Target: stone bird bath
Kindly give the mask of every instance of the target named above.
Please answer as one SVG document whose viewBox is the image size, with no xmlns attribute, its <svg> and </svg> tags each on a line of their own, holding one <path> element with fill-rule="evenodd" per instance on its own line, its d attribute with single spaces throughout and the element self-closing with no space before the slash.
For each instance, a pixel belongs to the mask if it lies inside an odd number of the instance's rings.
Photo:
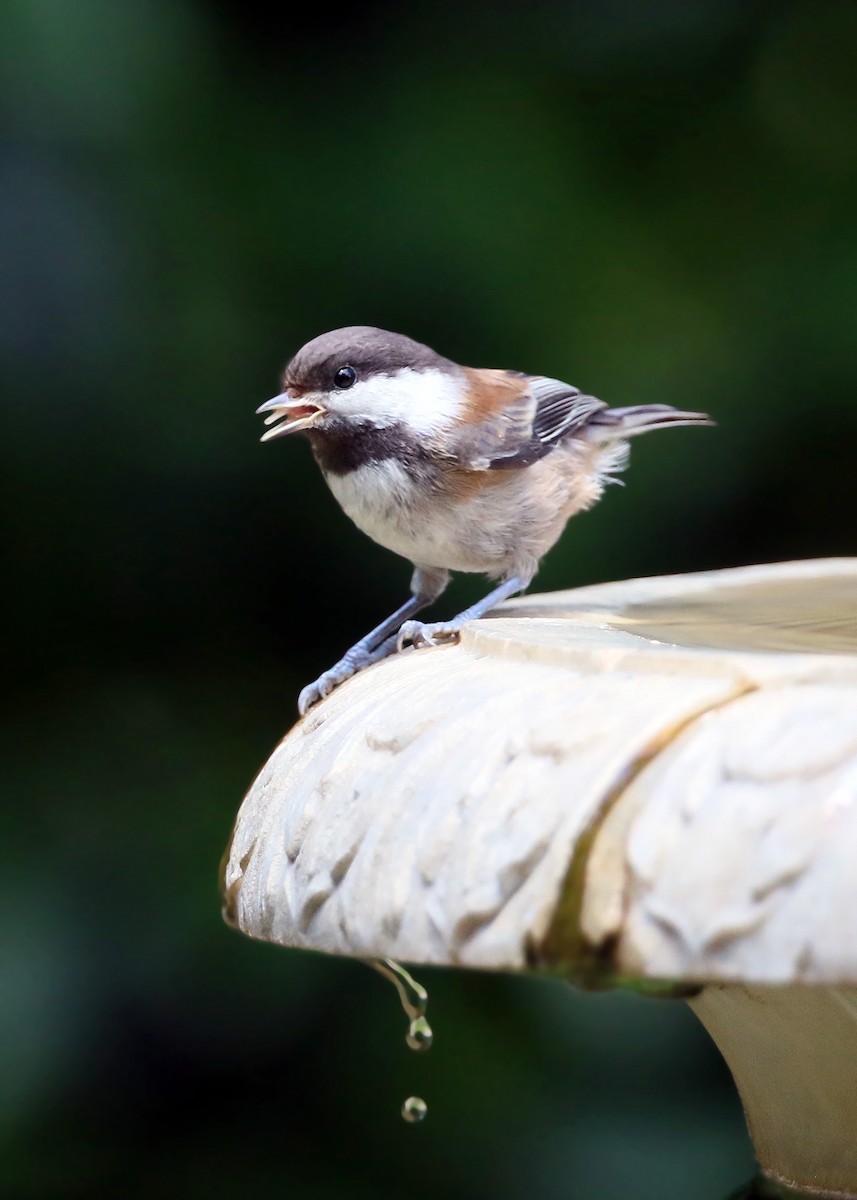
<svg viewBox="0 0 857 1200">
<path fill-rule="evenodd" d="M 250 937 L 336 954 L 474 969 L 563 972 L 577 985 L 650 985 L 687 1002 L 714 1038 L 734 1075 L 762 1171 L 773 1181 L 810 1194 L 857 1197 L 857 560 L 808 561 L 630 581 L 517 599 L 465 630 L 459 645 L 398 655 L 352 679 L 293 727 L 262 769 L 241 807 L 223 870 L 226 919 Z"/>
</svg>

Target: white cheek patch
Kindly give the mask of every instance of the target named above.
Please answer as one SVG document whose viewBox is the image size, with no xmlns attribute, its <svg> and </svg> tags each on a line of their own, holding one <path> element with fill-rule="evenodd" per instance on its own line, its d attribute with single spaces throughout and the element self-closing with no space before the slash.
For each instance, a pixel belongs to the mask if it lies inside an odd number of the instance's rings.
<svg viewBox="0 0 857 1200">
<path fill-rule="evenodd" d="M 461 416 L 464 409 L 464 380 L 436 370 L 416 371 L 405 367 L 392 375 L 377 375 L 365 381 L 358 380 L 349 390 L 331 392 L 331 409 L 344 416 L 366 418 L 379 428 L 403 422 L 413 433 L 428 435 L 447 428 Z"/>
</svg>

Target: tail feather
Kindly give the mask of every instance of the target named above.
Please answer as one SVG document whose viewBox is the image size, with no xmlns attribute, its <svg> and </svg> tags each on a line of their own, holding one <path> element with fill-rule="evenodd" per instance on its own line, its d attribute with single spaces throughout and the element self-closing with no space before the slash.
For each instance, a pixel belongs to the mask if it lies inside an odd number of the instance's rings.
<svg viewBox="0 0 857 1200">
<path fill-rule="evenodd" d="M 630 438 L 650 431 L 679 426 L 711 426 L 716 423 L 706 414 L 679 410 L 671 406 L 654 404 L 619 408 L 608 408 L 594 413 L 587 424 L 587 429 L 607 440 Z"/>
</svg>

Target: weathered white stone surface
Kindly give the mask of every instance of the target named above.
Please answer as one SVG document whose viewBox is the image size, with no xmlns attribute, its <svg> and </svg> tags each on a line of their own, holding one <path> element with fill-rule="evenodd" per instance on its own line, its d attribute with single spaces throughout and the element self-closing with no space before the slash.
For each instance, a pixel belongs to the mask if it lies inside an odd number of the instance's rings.
<svg viewBox="0 0 857 1200">
<path fill-rule="evenodd" d="M 466 630 L 459 646 L 405 653 L 350 680 L 292 729 L 264 767 L 241 808 L 225 873 L 230 918 L 249 936 L 336 953 L 509 969 L 609 946 L 618 971 L 672 979 L 842 982 L 857 976 L 857 920 L 829 921 L 831 912 L 857 914 L 857 694 L 857 560 L 832 560 L 633 581 L 520 599 Z M 562 937 L 550 926 L 562 917 Z"/>
<path fill-rule="evenodd" d="M 633 761 L 684 720 L 735 694 L 731 680 L 713 675 L 674 677 L 654 672 L 641 683 L 624 669 L 599 673 L 569 666 L 496 659 L 463 646 L 410 654 L 359 676 L 309 715 L 279 746 L 255 783 L 240 813 L 226 876 L 239 927 L 251 936 L 336 953 L 499 968 L 525 967 L 528 946 L 539 943 L 551 920 L 575 845 Z"/>
<path fill-rule="evenodd" d="M 673 979 L 830 983 L 857 982 L 857 689 L 842 684 L 786 683 L 761 688 L 707 713 L 678 735 L 635 779 L 610 811 L 589 860 L 587 875 L 594 888 L 585 898 L 582 917 L 585 936 L 595 943 L 616 936 L 615 961 L 621 971 Z"/>
<path fill-rule="evenodd" d="M 627 582 L 519 599 L 465 630 L 459 646 L 400 654 L 352 679 L 291 730 L 263 768 L 241 808 L 223 873 L 227 920 L 252 937 L 339 954 L 508 970 L 544 965 L 564 968 L 576 979 L 654 979 L 695 987 L 691 1002 L 733 1069 L 761 1164 L 770 1176 L 818 1195 L 857 1195 L 857 562 L 835 559 Z"/>
</svg>

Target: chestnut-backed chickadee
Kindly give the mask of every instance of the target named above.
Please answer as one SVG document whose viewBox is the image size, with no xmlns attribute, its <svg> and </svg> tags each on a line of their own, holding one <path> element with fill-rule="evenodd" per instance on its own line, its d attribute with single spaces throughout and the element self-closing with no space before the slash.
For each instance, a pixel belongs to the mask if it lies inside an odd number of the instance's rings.
<svg viewBox="0 0 857 1200">
<path fill-rule="evenodd" d="M 405 336 L 370 327 L 349 327 L 323 334 L 299 349 L 284 371 L 281 393 L 258 408 L 269 428 L 262 441 L 305 431 L 326 481 L 345 513 L 372 539 L 414 563 L 410 599 L 348 651 L 342 659 L 301 692 L 298 705 L 301 714 L 355 672 L 406 645 L 419 647 L 455 639 L 463 625 L 529 585 L 545 552 L 556 542 L 570 516 L 593 505 L 628 462 L 628 438 L 670 426 L 712 424 L 708 416 L 660 405 L 615 408 L 557 379 L 511 371 L 465 368 Z M 482 573 L 501 582 L 487 596 L 448 622 L 425 624 L 412 619 L 446 589 L 450 571 Z"/>
</svg>

